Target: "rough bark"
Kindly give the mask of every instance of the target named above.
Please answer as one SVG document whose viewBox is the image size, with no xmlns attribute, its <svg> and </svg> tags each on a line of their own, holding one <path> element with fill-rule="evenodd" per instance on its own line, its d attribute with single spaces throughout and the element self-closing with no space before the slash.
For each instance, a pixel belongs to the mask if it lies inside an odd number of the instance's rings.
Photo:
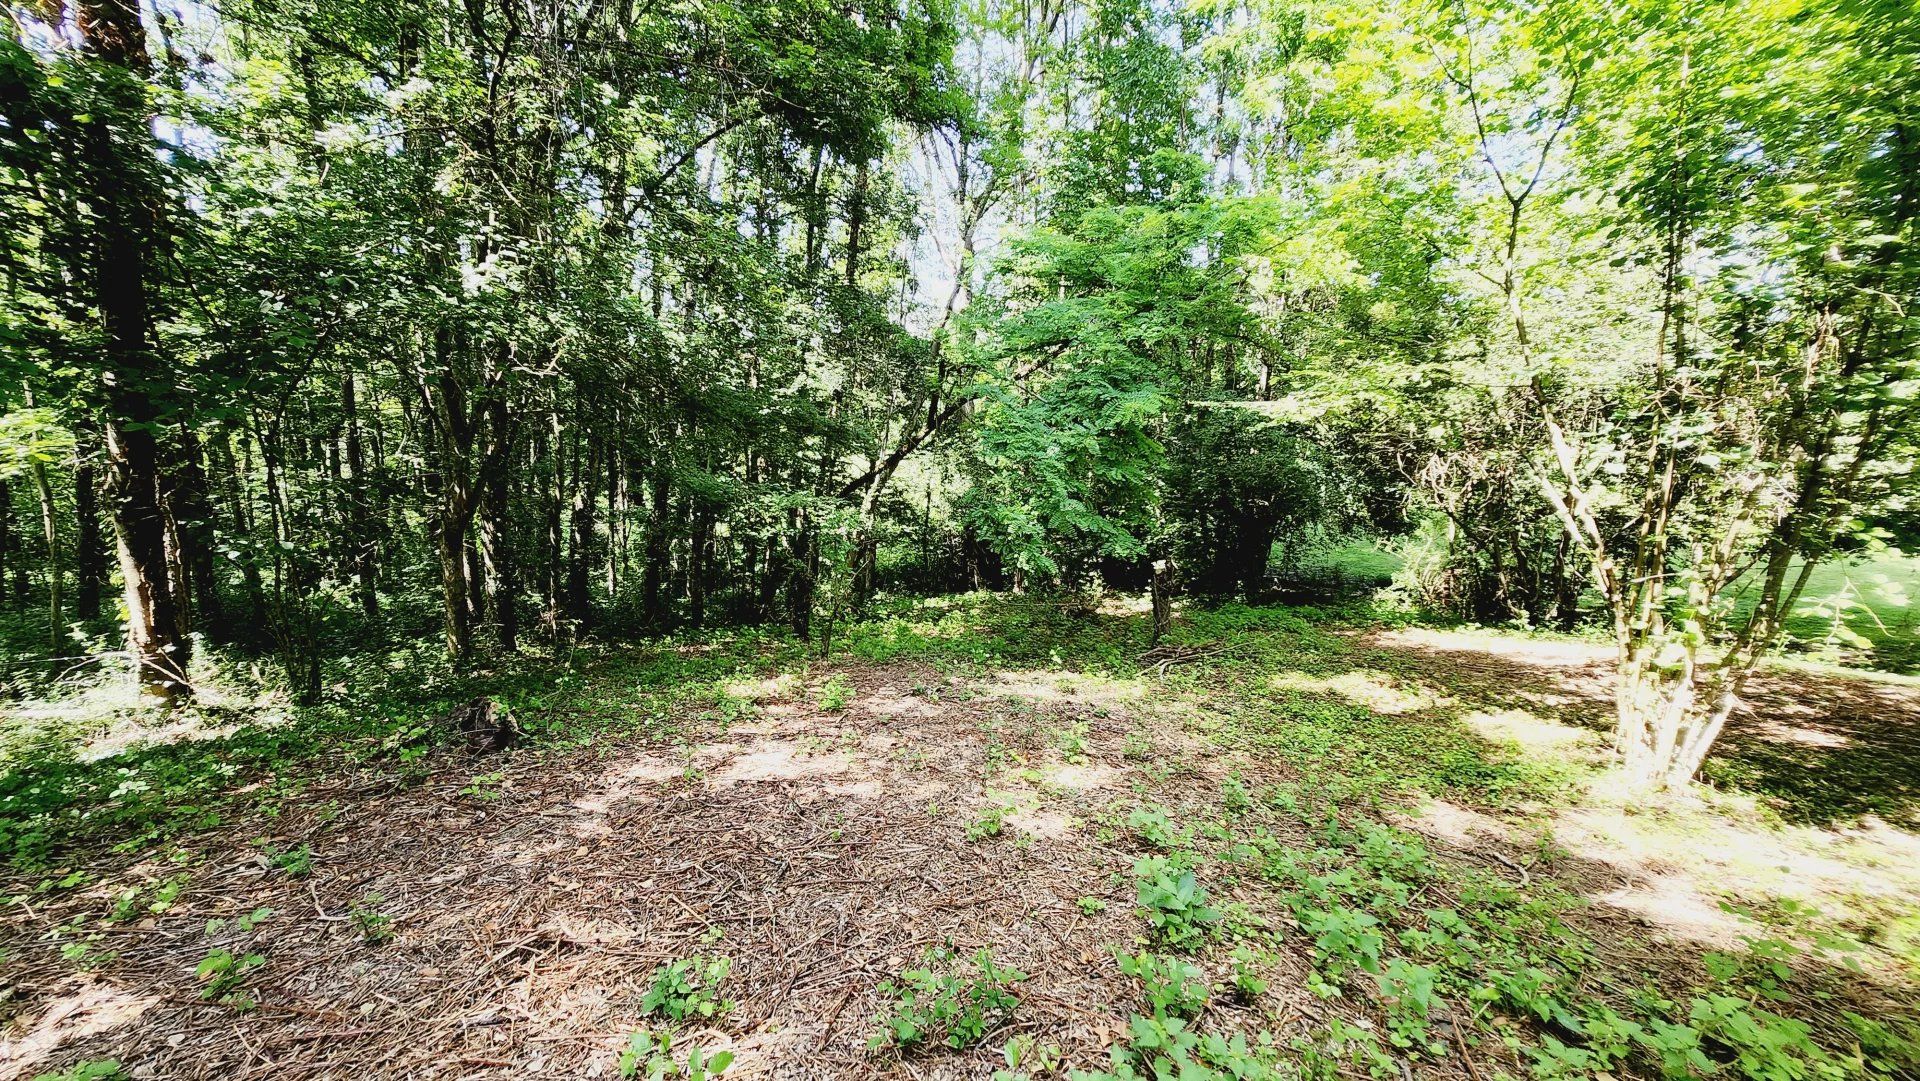
<svg viewBox="0 0 1920 1081">
<path fill-rule="evenodd" d="M 190 693 L 186 672 L 190 657 L 188 640 L 180 636 L 178 615 L 167 568 L 165 523 L 160 502 L 160 451 L 155 434 L 164 419 L 158 396 L 167 391 L 166 370 L 151 351 L 150 270 L 149 247 L 157 231 L 151 194 L 143 191 L 150 146 L 126 144 L 145 137 L 146 102 L 142 80 L 150 67 L 138 7 L 118 0 L 91 0 L 81 5 L 78 21 L 84 47 L 89 57 L 121 70 L 109 86 L 115 100 L 87 123 L 85 137 L 97 176 L 92 193 L 96 210 L 94 288 L 105 332 L 104 383 L 106 457 L 112 513 L 128 615 L 128 641 L 141 691 L 168 704 Z M 118 118 L 125 130 L 114 130 Z"/>
</svg>

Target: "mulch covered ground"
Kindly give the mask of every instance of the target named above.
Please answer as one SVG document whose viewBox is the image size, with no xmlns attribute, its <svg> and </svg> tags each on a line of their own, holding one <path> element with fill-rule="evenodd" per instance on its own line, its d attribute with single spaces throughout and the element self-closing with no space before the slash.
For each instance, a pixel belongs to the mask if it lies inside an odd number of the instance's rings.
<svg viewBox="0 0 1920 1081">
<path fill-rule="evenodd" d="M 758 710 L 724 728 L 713 716 L 686 723 L 676 743 L 635 735 L 576 751 L 435 752 L 423 775 L 401 782 L 394 762 L 304 790 L 265 814 L 192 837 L 188 862 L 94 862 L 95 880 L 82 888 L 35 892 L 39 880 L 0 882 L 0 894 L 21 894 L 0 916 L 0 1081 L 93 1059 L 116 1059 L 138 1079 L 611 1077 L 629 1032 L 661 1025 L 640 1003 L 658 965 L 693 956 L 730 957 L 729 1014 L 681 1030 L 675 1046 L 736 1051 L 730 1078 L 986 1077 L 1001 1066 L 999 1047 L 1022 1032 L 1063 1048 L 1073 1066 L 1098 1067 L 1139 1002 L 1109 952 L 1142 936 L 1130 868 L 1141 852 L 1126 830 L 1097 828 L 1143 799 L 1176 807 L 1214 803 L 1231 765 L 1259 783 L 1269 764 L 1231 760 L 1189 736 L 1153 695 L 1134 699 L 1041 676 L 956 681 L 917 664 L 851 670 L 855 693 L 845 712 L 817 709 L 818 688 L 763 685 Z M 1883 760 L 1920 729 L 1920 692 L 1847 681 L 1768 676 L 1730 738 L 1733 755 L 1784 772 L 1855 753 Z M 1028 972 L 1014 1017 L 972 1051 L 869 1051 L 884 1002 L 877 985 L 946 945 Z M 1510 656 L 1444 639 L 1374 637 L 1358 643 L 1383 665 L 1477 698 L 1593 722 L 1605 716 L 1605 669 L 1579 647 Z M 1271 991 L 1254 1007 L 1219 997 L 1201 1021 L 1210 1028 L 1267 1030 L 1282 1040 L 1323 1030 L 1325 1005 L 1305 991 L 1305 943 L 1271 961 Z M 265 958 L 245 979 L 253 1009 L 204 1001 L 196 968 L 214 947 Z M 190 883 L 164 914 L 111 925 L 101 920 L 128 884 L 162 882 L 186 871 Z M 1525 849 L 1486 837 L 1451 847 L 1429 830 L 1449 857 L 1524 876 Z M 1866 772 L 1891 821 L 1913 806 L 1903 761 Z M 1214 902 L 1245 901 L 1253 919 L 1285 920 L 1257 886 L 1211 879 Z M 1594 927 L 1625 949 L 1648 929 L 1632 914 L 1596 907 Z M 1019 804 L 1002 836 L 969 841 L 966 829 L 987 806 Z M 1420 1074 L 1470 1077 L 1519 1064 L 1449 1060 Z M 293 877 L 262 854 L 307 845 L 313 871 Z M 391 941 L 368 943 L 354 906 L 391 917 Z M 207 927 L 265 906 L 274 913 L 251 931 Z M 60 950 L 94 933 L 100 935 L 87 969 Z M 1069 761 L 1060 735 L 1079 726 L 1085 747 Z"/>
<path fill-rule="evenodd" d="M 1126 706 L 1095 706 L 1058 693 L 1011 711 L 997 688 L 962 697 L 929 669 L 898 667 L 855 673 L 858 697 L 844 714 L 781 701 L 691 747 L 607 746 L 570 754 L 448 752 L 419 784 L 367 779 L 304 791 L 277 817 L 237 824 L 200 848 L 190 885 L 163 916 L 117 925 L 95 923 L 128 882 L 161 881 L 181 868 L 151 863 L 112 869 L 91 889 L 25 898 L 0 923 L 13 1021 L 0 1076 L 22 1076 L 84 1058 L 117 1058 L 135 1078 L 612 1077 L 656 966 L 684 956 L 727 955 L 735 964 L 723 991 L 735 1010 L 676 1042 L 737 1051 L 732 1077 L 984 1076 L 998 1065 L 998 1047 L 1017 1032 L 1037 1033 L 1092 1066 L 1135 1004 L 1107 949 L 1141 933 L 1131 909 L 1131 853 L 1070 826 L 1128 794 L 1135 771 L 1121 751 L 1136 722 Z M 989 946 L 997 962 L 1030 973 L 1010 1025 L 971 1055 L 937 1051 L 906 1059 L 866 1050 L 880 1005 L 876 985 L 947 943 L 964 954 Z M 246 1012 L 202 1000 L 195 968 L 215 945 L 266 958 L 247 981 L 259 1004 Z M 88 974 L 61 957 L 50 932 L 83 914 L 113 957 Z M 1000 838 L 968 843 L 965 827 L 989 801 L 988 766 L 999 766 L 991 799 L 1029 803 Z M 372 893 L 393 921 L 391 942 L 368 945 L 350 910 Z M 314 870 L 301 879 L 268 865 L 256 840 L 284 849 L 310 844 Z M 1084 761 L 1064 763 L 1048 735 L 1078 720 L 1087 726 Z M 252 934 L 207 933 L 208 919 L 240 917 L 263 905 L 274 911 Z M 1112 902 L 1104 912 L 1086 913 L 1076 901 L 1094 894 Z"/>
</svg>

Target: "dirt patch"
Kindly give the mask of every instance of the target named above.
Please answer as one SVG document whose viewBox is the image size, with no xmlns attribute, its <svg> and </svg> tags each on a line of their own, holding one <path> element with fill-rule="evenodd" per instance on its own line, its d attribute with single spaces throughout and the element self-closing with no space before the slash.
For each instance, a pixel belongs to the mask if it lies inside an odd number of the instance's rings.
<svg viewBox="0 0 1920 1081">
<path fill-rule="evenodd" d="M 1004 747 L 1025 747 L 1021 761 L 1045 762 L 1044 725 L 1006 714 L 1005 688 L 913 695 L 940 682 L 935 674 L 905 666 L 848 673 L 857 693 L 843 714 L 766 696 L 756 719 L 689 749 L 614 744 L 562 755 L 525 752 L 480 760 L 448 755 L 422 783 L 342 782 L 291 799 L 276 818 L 244 822 L 206 841 L 187 888 L 163 914 L 125 924 L 98 923 L 120 889 L 155 868 L 112 867 L 93 887 L 45 896 L 9 912 L 0 927 L 12 995 L 1 1077 L 25 1076 L 77 1059 L 115 1057 L 139 1078 L 608 1077 L 627 1034 L 647 1024 L 639 1008 L 654 967 L 680 957 L 716 953 L 735 959 L 726 990 L 736 1009 L 684 1039 L 740 1054 L 730 1077 L 985 1076 L 999 1045 L 906 1063 L 865 1050 L 880 1005 L 875 986 L 934 946 L 993 950 L 997 961 L 1033 974 L 1020 990 L 1019 1029 L 1040 1031 L 1090 1065 L 1132 1003 L 1104 945 L 1138 933 L 1121 891 L 1105 913 L 1084 912 L 1076 902 L 1127 869 L 1132 857 L 1079 827 L 1122 788 L 1124 724 L 1079 705 L 1022 699 L 1021 710 L 1085 710 L 1083 760 L 1049 772 L 1057 782 L 1025 794 L 1003 837 L 969 844 L 964 828 Z M 244 983 L 259 1005 L 245 1012 L 203 1000 L 195 969 L 215 947 L 263 957 Z M 314 871 L 303 879 L 263 865 L 256 838 L 280 849 L 311 845 Z M 231 920 L 263 907 L 273 910 L 250 934 L 206 933 L 209 919 Z M 373 907 L 391 923 L 392 941 L 370 945 L 355 914 Z M 98 932 L 93 972 L 81 972 L 58 949 Z"/>
</svg>

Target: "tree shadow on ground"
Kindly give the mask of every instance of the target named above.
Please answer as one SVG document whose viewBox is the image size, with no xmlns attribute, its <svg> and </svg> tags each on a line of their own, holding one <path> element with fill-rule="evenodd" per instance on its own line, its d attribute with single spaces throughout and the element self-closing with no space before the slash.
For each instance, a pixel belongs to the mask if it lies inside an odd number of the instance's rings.
<svg viewBox="0 0 1920 1081">
<path fill-rule="evenodd" d="M 1848 825 L 1873 815 L 1900 827 L 1920 829 L 1920 688 L 1860 675 L 1772 667 L 1754 677 L 1703 773 L 1715 785 L 1766 798 L 1789 823 L 1826 827 Z M 1611 726 L 1612 660 L 1604 648 L 1577 643 L 1404 632 L 1371 636 L 1366 645 L 1378 651 L 1381 663 L 1427 679 L 1472 702 L 1529 711 L 1602 732 Z"/>
</svg>

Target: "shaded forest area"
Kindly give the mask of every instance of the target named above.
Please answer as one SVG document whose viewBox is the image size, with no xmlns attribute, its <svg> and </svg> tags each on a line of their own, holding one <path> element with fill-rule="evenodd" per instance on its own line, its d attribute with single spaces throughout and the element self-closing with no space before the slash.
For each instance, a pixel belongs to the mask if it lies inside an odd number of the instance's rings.
<svg viewBox="0 0 1920 1081">
<path fill-rule="evenodd" d="M 1920 434 L 1920 14 L 1908 0 L 448 0 L 49 0 L 6 4 L 0 60 L 0 843 L 9 873 L 0 1079 L 62 1064 L 145 1077 L 566 1071 L 696 1079 L 734 1068 L 778 1076 L 1237 1077 L 1898 1078 L 1916 1070 L 1913 729 Z M 668 907 L 609 887 L 598 931 L 511 860 L 457 886 L 493 924 L 474 926 L 394 866 L 459 868 L 496 838 L 493 804 L 549 819 L 537 850 L 595 876 L 684 881 L 658 846 L 619 864 L 619 838 L 684 835 L 666 805 L 729 823 L 727 888 Z M 329 1052 L 296 1050 L 415 994 L 430 1056 L 346 1036 Z M 276 1004 L 322 1028 L 235 1028 L 199 1065 L 168 1034 Z M 611 981 L 573 1014 L 534 980 L 528 942 Z M 450 1015 L 478 990 L 521 996 L 491 1051 Z M 948 890 L 976 862 L 1007 888 L 963 920 Z M 860 872 L 788 883 L 792 853 L 842 851 Z M 427 988 L 384 948 L 396 941 L 473 982 Z M 859 880 L 831 928 L 783 901 Z M 781 921 L 830 945 L 805 965 Z M 327 980 L 277 983 L 294 951 Z M 1030 977 L 1045 1019 L 1012 1019 Z M 396 823 L 441 823 L 431 853 Z M 647 969 L 630 1004 L 615 956 Z M 313 920 L 272 941 L 306 893 Z M 941 941 L 887 937 L 931 919 Z"/>
</svg>

